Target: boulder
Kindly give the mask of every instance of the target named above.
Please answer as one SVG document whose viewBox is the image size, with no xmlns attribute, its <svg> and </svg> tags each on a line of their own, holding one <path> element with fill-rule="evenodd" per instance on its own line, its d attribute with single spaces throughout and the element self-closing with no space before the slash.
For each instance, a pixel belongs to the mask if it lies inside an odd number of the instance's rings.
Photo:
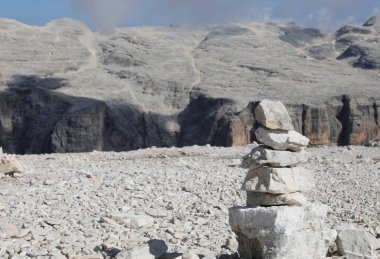
<svg viewBox="0 0 380 259">
<path fill-rule="evenodd" d="M 23 172 L 24 170 L 23 166 L 21 165 L 15 157 L 11 156 L 4 156 L 0 158 L 0 174 L 10 174 Z"/>
<path fill-rule="evenodd" d="M 366 231 L 358 228 L 353 225 L 349 224 L 342 224 L 333 228 L 337 231 L 337 240 L 338 252 L 343 255 L 345 255 L 347 259 L 375 259 L 374 249 L 371 244 L 370 238 Z"/>
<path fill-rule="evenodd" d="M 307 202 L 305 197 L 303 193 L 299 192 L 298 192 L 283 194 L 259 193 L 261 192 L 247 192 L 247 206 L 275 206 L 279 205 L 298 206 L 303 206 Z"/>
<path fill-rule="evenodd" d="M 258 123 L 267 128 L 271 129 L 292 130 L 294 129 L 292 123 L 291 119 L 288 112 L 286 108 L 280 101 L 276 101 L 265 99 L 259 103 L 255 110 L 255 117 Z"/>
<path fill-rule="evenodd" d="M 301 134 L 295 131 L 274 130 L 263 128 L 265 127 L 260 127 L 255 131 L 255 135 L 257 140 L 265 145 L 269 146 L 276 150 L 285 150 L 300 151 L 309 144 L 309 139 L 305 137 Z"/>
<path fill-rule="evenodd" d="M 168 248 L 164 241 L 160 240 L 150 240 L 150 241 L 143 245 L 139 247 L 131 248 L 133 249 L 123 251 L 117 254 L 118 255 L 114 258 L 127 259 L 156 259 L 160 257 L 167 252 Z"/>
<path fill-rule="evenodd" d="M 230 208 L 229 221 L 233 231 L 237 234 L 239 242 L 239 253 L 242 258 L 255 258 L 278 259 L 282 258 L 303 259 L 325 259 L 329 244 L 336 239 L 336 231 L 324 228 L 324 222 L 327 212 L 327 206 L 321 205 L 312 205 L 310 204 L 304 207 L 295 207 L 281 206 L 267 207 L 245 208 Z"/>
<path fill-rule="evenodd" d="M 280 167 L 293 167 L 301 163 L 307 162 L 309 155 L 306 151 L 302 150 L 298 152 L 283 151 L 273 150 L 263 145 L 258 146 L 253 148 L 250 153 L 243 157 L 241 167 L 245 168 L 252 169 L 258 168 L 263 166 Z"/>
<path fill-rule="evenodd" d="M 301 167 L 285 168 L 259 167 L 261 168 L 253 169 L 249 170 L 241 189 L 249 192 L 256 192 L 276 194 L 285 194 L 290 193 L 301 192 L 310 189 L 311 185 L 311 174 L 305 169 Z"/>
</svg>

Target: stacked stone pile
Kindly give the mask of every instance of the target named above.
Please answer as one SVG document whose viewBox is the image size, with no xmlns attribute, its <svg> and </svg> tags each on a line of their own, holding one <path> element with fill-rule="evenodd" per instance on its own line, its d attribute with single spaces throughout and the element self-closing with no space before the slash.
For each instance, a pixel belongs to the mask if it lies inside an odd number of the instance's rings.
<svg viewBox="0 0 380 259">
<path fill-rule="evenodd" d="M 306 170 L 301 167 L 295 167 L 299 164 L 307 161 L 308 157 L 307 153 L 302 149 L 308 145 L 309 140 L 304 136 L 293 130 L 290 117 L 284 105 L 280 102 L 264 100 L 257 107 L 255 113 L 257 121 L 262 125 L 255 133 L 258 140 L 263 144 L 252 149 L 251 153 L 243 158 L 243 167 L 248 168 L 249 170 L 242 189 L 247 191 L 247 206 L 256 206 L 293 205 L 300 206 L 307 203 L 303 192 L 307 188 L 307 184 L 312 178 L 305 178 Z"/>
<path fill-rule="evenodd" d="M 280 102 L 264 100 L 257 107 L 255 113 L 257 121 L 261 126 L 255 132 L 256 138 L 261 144 L 253 148 L 250 154 L 243 157 L 242 167 L 250 169 L 241 189 L 247 192 L 247 207 L 230 208 L 230 224 L 233 231 L 237 234 L 239 245 L 239 253 L 244 258 L 280 258 L 307 259 L 325 258 L 330 242 L 336 239 L 336 231 L 324 229 L 324 219 L 328 210 L 327 206 L 308 204 L 303 192 L 311 187 L 312 178 L 306 170 L 298 165 L 308 160 L 308 154 L 304 149 L 310 140 L 293 130 L 290 117 L 284 105 Z"/>
<path fill-rule="evenodd" d="M 15 173 L 20 173 L 24 170 L 22 166 L 19 162 L 14 156 L 6 154 L 4 154 L 1 147 L 0 148 L 0 175 L 12 175 Z"/>
</svg>

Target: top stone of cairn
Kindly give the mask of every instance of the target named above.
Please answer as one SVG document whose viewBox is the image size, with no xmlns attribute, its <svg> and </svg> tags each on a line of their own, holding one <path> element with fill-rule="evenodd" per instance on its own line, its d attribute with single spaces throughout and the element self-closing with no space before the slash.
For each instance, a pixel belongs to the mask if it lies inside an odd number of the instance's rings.
<svg viewBox="0 0 380 259">
<path fill-rule="evenodd" d="M 289 131 L 294 129 L 288 112 L 285 106 L 279 101 L 274 101 L 265 99 L 259 103 L 255 110 L 255 116 L 257 121 L 262 125 L 267 128 L 272 129 L 276 129 L 285 130 Z"/>
</svg>

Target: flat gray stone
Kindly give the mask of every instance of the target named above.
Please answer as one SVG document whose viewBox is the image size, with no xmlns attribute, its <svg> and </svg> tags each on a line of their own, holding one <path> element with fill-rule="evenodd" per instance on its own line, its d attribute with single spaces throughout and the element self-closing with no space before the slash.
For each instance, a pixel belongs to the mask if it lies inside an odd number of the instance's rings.
<svg viewBox="0 0 380 259">
<path fill-rule="evenodd" d="M 256 192 L 276 194 L 285 194 L 289 193 L 302 192 L 311 189 L 311 173 L 306 170 L 307 169 L 301 167 L 287 168 L 260 167 L 256 169 L 251 169 L 248 173 L 242 186 L 242 190 L 252 192 Z"/>
<path fill-rule="evenodd" d="M 258 146 L 253 148 L 249 154 L 245 155 L 242 159 L 241 167 L 245 168 L 252 169 L 258 168 L 263 166 L 280 167 L 293 167 L 301 163 L 307 162 L 309 158 L 309 154 L 306 151 L 302 150 L 299 152 L 273 150 L 263 145 Z"/>
<path fill-rule="evenodd" d="M 289 114 L 285 106 L 280 101 L 276 101 L 265 99 L 259 103 L 255 110 L 255 117 L 258 122 L 263 126 L 270 129 L 293 130 L 294 128 Z"/>
<path fill-rule="evenodd" d="M 290 193 L 284 194 L 273 194 L 269 193 L 251 192 L 247 192 L 247 206 L 275 206 L 279 205 L 298 206 L 303 206 L 307 201 L 303 193 L 299 192 Z"/>
<path fill-rule="evenodd" d="M 279 130 L 275 130 L 267 129 L 263 127 L 259 127 L 255 132 L 256 137 L 258 141 L 265 145 L 269 146 L 276 150 L 285 150 L 300 151 L 309 144 L 309 139 L 297 132 L 293 130 L 289 131 Z"/>
</svg>

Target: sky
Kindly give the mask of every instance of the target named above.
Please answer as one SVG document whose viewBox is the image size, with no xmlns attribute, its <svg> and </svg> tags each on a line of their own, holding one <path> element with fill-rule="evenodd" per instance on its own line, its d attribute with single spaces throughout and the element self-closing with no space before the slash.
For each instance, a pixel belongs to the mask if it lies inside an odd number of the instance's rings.
<svg viewBox="0 0 380 259">
<path fill-rule="evenodd" d="M 95 30 L 108 29 L 118 26 L 136 26 L 145 24 L 164 25 L 174 24 L 179 25 L 205 25 L 225 22 L 236 21 L 278 22 L 293 21 L 303 27 L 314 27 L 326 31 L 333 31 L 343 24 L 357 23 L 361 24 L 374 15 L 380 15 L 380 0 L 0 0 L 0 17 L 15 19 L 28 24 L 42 25 L 51 20 L 66 17 L 81 20 Z"/>
</svg>

